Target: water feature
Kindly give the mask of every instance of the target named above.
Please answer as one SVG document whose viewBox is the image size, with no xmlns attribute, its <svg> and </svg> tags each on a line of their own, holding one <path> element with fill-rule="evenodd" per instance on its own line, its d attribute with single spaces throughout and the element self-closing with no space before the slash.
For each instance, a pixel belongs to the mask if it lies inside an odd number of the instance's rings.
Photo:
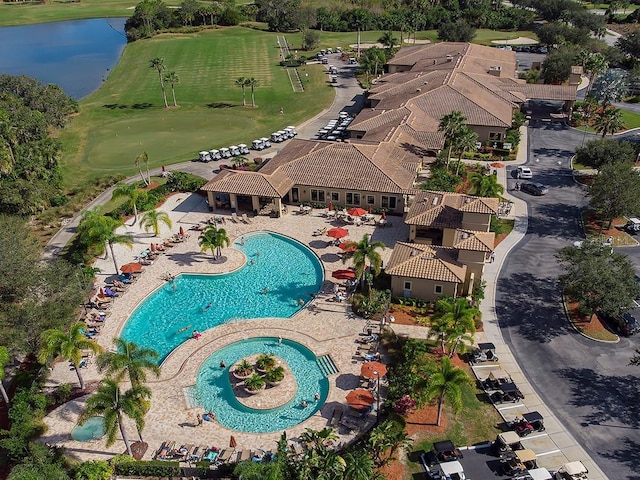
<svg viewBox="0 0 640 480">
<path fill-rule="evenodd" d="M 318 366 L 315 354 L 299 343 L 286 339 L 279 342 L 277 338 L 259 337 L 245 340 L 231 344 L 215 352 L 202 365 L 198 373 L 195 391 L 195 397 L 205 411 L 213 411 L 218 421 L 228 428 L 240 431 L 258 433 L 280 431 L 296 425 L 310 417 L 321 408 L 326 400 L 329 389 L 329 381 Z M 250 355 L 267 353 L 283 359 L 289 367 L 296 380 L 297 390 L 287 403 L 277 408 L 269 409 L 253 409 L 245 406 L 236 399 L 229 376 L 229 371 L 237 361 Z M 268 389 L 257 395 L 274 395 Z M 220 368 L 220 361 L 225 361 L 226 368 Z M 308 403 L 306 407 L 301 406 L 303 400 Z M 315 393 L 319 394 L 319 399 L 315 399 Z"/>
<path fill-rule="evenodd" d="M 98 439 L 104 436 L 104 421 L 103 417 L 91 417 L 82 425 L 77 425 L 72 429 L 71 436 L 74 440 L 82 442 L 87 442 Z"/>
<path fill-rule="evenodd" d="M 181 275 L 173 282 L 165 284 L 144 300 L 130 317 L 122 332 L 122 337 L 139 345 L 155 349 L 163 360 L 176 347 L 191 338 L 193 330 L 203 331 L 223 324 L 231 320 L 270 317 L 288 318 L 300 310 L 299 299 L 310 301 L 311 295 L 317 293 L 322 286 L 323 272 L 320 262 L 313 252 L 301 243 L 281 235 L 262 232 L 244 236 L 244 246 L 236 242 L 233 247 L 244 252 L 248 261 L 242 268 L 229 274 L 213 275 Z"/>
<path fill-rule="evenodd" d="M 79 20 L 0 28 L 0 74 L 25 75 L 35 78 L 46 84 L 57 84 L 71 97 L 79 99 L 95 91 L 118 61 L 127 42 L 124 32 L 125 18 L 103 18 L 101 19 Z"/>
</svg>

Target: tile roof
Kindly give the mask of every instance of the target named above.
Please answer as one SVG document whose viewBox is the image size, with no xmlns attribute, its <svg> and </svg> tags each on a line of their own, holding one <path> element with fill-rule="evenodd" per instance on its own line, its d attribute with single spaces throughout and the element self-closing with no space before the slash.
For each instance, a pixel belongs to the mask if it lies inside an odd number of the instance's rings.
<svg viewBox="0 0 640 480">
<path fill-rule="evenodd" d="M 278 175 L 266 176 L 256 172 L 227 170 L 224 170 L 201 188 L 205 191 L 232 193 L 242 195 L 254 195 L 274 198 L 283 196 L 293 185 L 289 179 Z"/>
<path fill-rule="evenodd" d="M 411 243 L 397 242 L 394 247 L 391 257 L 385 269 L 385 273 L 391 275 L 454 283 L 464 283 L 466 276 L 467 267 L 455 259 L 455 250 L 443 247 Z"/>
<path fill-rule="evenodd" d="M 457 229 L 455 233 L 452 247 L 461 250 L 465 250 L 487 252 L 493 251 L 495 247 L 495 234 L 492 232 L 478 232 L 470 230 Z"/>
<path fill-rule="evenodd" d="M 562 101 L 571 100 L 576 100 L 577 85 L 556 85 L 534 84 L 526 84 L 514 85 L 505 88 L 510 92 L 515 94 L 517 92 L 521 93 L 528 99 L 538 99 Z"/>
<path fill-rule="evenodd" d="M 464 212 L 491 214 L 497 214 L 499 201 L 497 198 L 479 197 L 456 193 L 429 191 L 422 191 L 415 195 L 404 222 L 410 225 L 430 226 L 436 228 L 461 228 Z"/>
</svg>

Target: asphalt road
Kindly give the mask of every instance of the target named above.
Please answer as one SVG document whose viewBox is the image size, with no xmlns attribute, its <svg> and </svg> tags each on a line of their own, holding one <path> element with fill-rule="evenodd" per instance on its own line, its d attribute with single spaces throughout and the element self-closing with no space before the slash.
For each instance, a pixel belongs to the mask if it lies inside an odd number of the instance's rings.
<svg viewBox="0 0 640 480">
<path fill-rule="evenodd" d="M 606 344 L 586 339 L 571 329 L 564 314 L 557 277 L 561 273 L 554 257 L 555 251 L 583 237 L 579 222 L 579 213 L 586 205 L 584 191 L 572 179 L 569 162 L 576 146 L 581 146 L 584 134 L 563 125 L 540 120 L 542 110 L 556 111 L 558 104 L 532 104 L 533 118 L 528 132 L 529 164 L 534 173 L 534 180 L 550 185 L 549 195 L 535 198 L 522 192 L 515 194 L 527 201 L 529 208 L 529 226 L 525 239 L 512 250 L 499 276 L 496 297 L 496 310 L 504 337 L 523 370 L 541 397 L 611 479 L 640 480 L 640 407 L 638 403 L 640 368 L 627 366 L 635 348 L 640 346 L 640 338 L 622 339 L 618 344 Z M 640 269 L 640 248 L 623 249 Z M 509 188 L 516 182 L 512 179 Z"/>
</svg>

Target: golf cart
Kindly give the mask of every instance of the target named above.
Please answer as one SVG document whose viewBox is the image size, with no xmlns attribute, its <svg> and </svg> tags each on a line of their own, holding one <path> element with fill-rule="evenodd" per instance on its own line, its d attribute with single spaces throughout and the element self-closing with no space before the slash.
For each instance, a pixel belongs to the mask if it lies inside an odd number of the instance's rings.
<svg viewBox="0 0 640 480">
<path fill-rule="evenodd" d="M 282 137 L 282 132 L 273 132 L 270 137 L 271 142 L 278 143 L 282 142 L 284 140 Z"/>
<path fill-rule="evenodd" d="M 260 140 L 263 142 L 264 146 L 264 148 L 269 148 L 271 147 L 271 143 L 269 138 L 263 137 L 262 137 L 258 140 Z"/>
<path fill-rule="evenodd" d="M 238 147 L 235 145 L 231 145 L 229 148 L 229 149 L 231 156 L 238 156 L 240 155 L 240 151 Z"/>
<path fill-rule="evenodd" d="M 524 399 L 524 396 L 518 388 L 513 382 L 500 383 L 499 390 L 495 392 L 490 395 L 490 400 L 495 404 L 500 404 L 509 402 L 516 403 L 522 399 Z"/>
<path fill-rule="evenodd" d="M 630 233 L 634 234 L 640 232 L 640 219 L 639 219 L 635 217 L 631 217 L 625 225 L 624 228 L 628 233 Z"/>
<path fill-rule="evenodd" d="M 443 440 L 445 441 L 434 442 L 432 450 L 423 454 L 427 465 L 432 466 L 442 462 L 447 462 L 463 458 L 461 451 L 457 449 L 451 440 Z"/>
<path fill-rule="evenodd" d="M 215 149 L 213 149 L 209 151 L 209 153 L 211 160 L 220 160 L 221 158 L 221 156 L 219 150 Z"/>
<path fill-rule="evenodd" d="M 542 415 L 536 411 L 526 413 L 522 415 L 524 420 L 528 422 L 532 426 L 535 431 L 545 431 L 544 421 Z"/>
<path fill-rule="evenodd" d="M 220 147 L 220 152 L 221 158 L 230 158 L 231 156 L 231 154 L 229 148 L 223 147 L 221 149 Z"/>
<path fill-rule="evenodd" d="M 521 480 L 552 480 L 552 476 L 550 472 L 545 468 L 536 468 L 528 470 L 526 475 Z M 521 479 L 513 479 L 515 480 L 519 480 Z"/>
<path fill-rule="evenodd" d="M 237 145 L 241 155 L 249 154 L 249 149 L 246 144 L 241 144 L 243 143 Z"/>
<path fill-rule="evenodd" d="M 486 391 L 489 390 L 498 390 L 503 383 L 511 382 L 511 377 L 504 371 L 500 369 L 493 369 L 489 374 L 486 379 L 482 380 L 481 383 L 482 388 Z"/>
<path fill-rule="evenodd" d="M 265 148 L 266 148 L 262 139 L 257 139 L 252 142 L 252 146 L 251 148 L 255 150 L 262 150 Z"/>
<path fill-rule="evenodd" d="M 497 362 L 498 358 L 495 352 L 496 346 L 492 343 L 479 343 L 477 347 L 471 354 L 470 363 L 481 363 L 489 361 L 492 362 Z"/>
<path fill-rule="evenodd" d="M 285 131 L 291 132 L 290 133 L 292 137 L 297 135 L 298 133 L 294 126 L 287 126 L 285 129 Z"/>
<path fill-rule="evenodd" d="M 524 448 L 520 441 L 520 436 L 516 432 L 510 431 L 498 434 L 493 444 L 493 450 L 497 453 L 501 454 L 512 451 L 523 450 Z"/>
<path fill-rule="evenodd" d="M 588 472 L 587 468 L 583 465 L 581 461 L 575 461 L 564 464 L 557 472 L 555 476 L 556 480 L 586 480 L 589 478 L 587 476 Z"/>
<path fill-rule="evenodd" d="M 202 162 L 208 162 L 211 160 L 208 151 L 202 151 L 200 152 L 199 153 L 199 161 Z"/>
<path fill-rule="evenodd" d="M 453 480 L 465 480 L 466 478 L 462 465 L 457 461 L 450 461 L 439 464 L 445 478 Z"/>
</svg>

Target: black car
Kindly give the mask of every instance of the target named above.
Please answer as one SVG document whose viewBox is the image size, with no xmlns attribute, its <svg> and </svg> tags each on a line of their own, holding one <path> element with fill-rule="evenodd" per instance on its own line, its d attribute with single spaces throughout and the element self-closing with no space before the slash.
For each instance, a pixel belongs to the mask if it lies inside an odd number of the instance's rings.
<svg viewBox="0 0 640 480">
<path fill-rule="evenodd" d="M 520 185 L 520 189 L 523 191 L 533 195 L 539 196 L 547 194 L 549 191 L 548 187 L 544 184 L 531 182 L 524 182 Z"/>
<path fill-rule="evenodd" d="M 625 336 L 630 336 L 640 332 L 640 324 L 633 314 L 629 312 L 618 315 L 604 315 L 604 319 L 618 334 Z"/>
</svg>

